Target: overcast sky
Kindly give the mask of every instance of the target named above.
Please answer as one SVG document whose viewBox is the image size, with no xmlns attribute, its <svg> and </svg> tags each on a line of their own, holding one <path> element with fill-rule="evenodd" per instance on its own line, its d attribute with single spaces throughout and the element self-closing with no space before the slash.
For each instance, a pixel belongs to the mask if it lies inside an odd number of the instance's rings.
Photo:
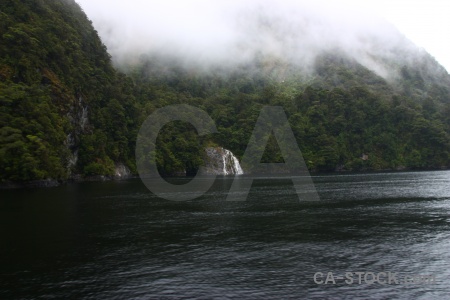
<svg viewBox="0 0 450 300">
<path fill-rule="evenodd" d="M 221 43 L 225 44 L 229 40 L 233 39 L 237 33 L 229 24 L 229 14 L 235 14 L 240 8 L 248 8 L 262 2 L 284 7 L 284 11 L 278 7 L 272 7 L 283 14 L 291 14 L 289 7 L 302 3 L 306 4 L 314 10 L 323 12 L 331 18 L 336 18 L 357 27 L 371 21 L 367 16 L 373 14 L 389 21 L 395 26 L 408 38 L 427 51 L 450 72 L 450 1 L 442 0 L 375 0 L 303 1 L 288 0 L 284 1 L 252 0 L 242 1 L 230 0 L 178 0 L 153 1 L 147 0 L 76 0 L 91 19 L 114 56 L 114 49 L 131 49 L 145 46 L 149 39 L 171 41 L 166 37 L 173 37 L 185 45 L 189 44 L 207 47 L 214 41 L 215 46 L 214 51 L 226 51 L 226 47 L 220 47 Z M 160 42 L 159 47 L 165 47 Z"/>
<path fill-rule="evenodd" d="M 391 22 L 404 34 L 415 43 L 424 48 L 432 55 L 450 72 L 450 1 L 446 0 L 430 0 L 426 1 L 420 0 L 371 0 L 363 2 L 370 3 L 370 7 L 379 14 Z"/>
</svg>

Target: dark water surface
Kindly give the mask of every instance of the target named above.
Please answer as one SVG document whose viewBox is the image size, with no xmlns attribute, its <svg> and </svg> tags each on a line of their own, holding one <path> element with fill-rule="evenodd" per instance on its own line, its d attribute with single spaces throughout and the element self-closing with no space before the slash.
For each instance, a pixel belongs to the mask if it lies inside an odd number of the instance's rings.
<svg viewBox="0 0 450 300">
<path fill-rule="evenodd" d="M 432 172 L 313 176 L 321 201 L 314 203 L 299 202 L 290 180 L 262 179 L 254 182 L 247 202 L 226 202 L 225 198 L 233 178 L 221 178 L 205 196 L 191 202 L 176 202 L 155 198 L 138 179 L 116 182 L 70 184 L 56 188 L 0 191 L 0 299 L 68 298 L 107 299 L 274 299 L 450 299 L 450 171 Z M 378 284 L 358 284 L 358 275 L 352 285 L 336 278 L 336 284 L 316 284 L 313 277 L 317 271 L 325 275 L 317 278 L 325 281 L 328 272 L 341 277 L 347 272 L 398 272 L 400 281 L 403 275 L 435 275 L 435 282 L 430 284 Z"/>
</svg>

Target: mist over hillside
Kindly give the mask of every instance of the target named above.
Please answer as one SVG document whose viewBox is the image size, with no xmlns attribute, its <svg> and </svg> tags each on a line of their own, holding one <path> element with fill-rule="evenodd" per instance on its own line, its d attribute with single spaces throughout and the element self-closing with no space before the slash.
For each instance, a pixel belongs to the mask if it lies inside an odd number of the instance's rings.
<svg viewBox="0 0 450 300">
<path fill-rule="evenodd" d="M 231 70 L 245 66 L 249 72 L 273 71 L 276 66 L 277 80 L 281 81 L 293 73 L 302 74 L 304 82 L 314 80 L 330 87 L 330 74 L 318 79 L 318 68 L 324 69 L 323 58 L 332 56 L 346 61 L 347 67 L 349 62 L 359 64 L 380 78 L 374 81 L 385 80 L 396 92 L 403 93 L 407 88 L 404 83 L 409 80 L 420 84 L 409 89 L 408 93 L 422 99 L 432 94 L 431 89 L 440 89 L 444 96 L 439 96 L 443 102 L 446 95 L 450 95 L 450 77 L 445 69 L 423 49 L 415 45 L 384 19 L 362 8 L 346 5 L 342 2 L 332 3 L 325 1 L 236 1 L 201 1 L 150 3 L 135 1 L 132 6 L 126 3 L 103 4 L 104 9 L 98 9 L 103 1 L 90 2 L 80 1 L 93 21 L 102 39 L 107 46 L 115 64 L 124 70 L 148 60 L 170 62 L 157 72 L 163 72 L 170 64 L 190 70 Z"/>
<path fill-rule="evenodd" d="M 158 136 L 156 163 L 161 174 L 169 176 L 176 174 L 196 175 L 207 147 L 222 147 L 242 158 L 261 109 L 266 105 L 283 107 L 309 170 L 320 171 L 449 168 L 450 164 L 450 76 L 431 56 L 408 40 L 387 22 L 359 9 L 302 2 L 227 2 L 196 1 L 187 3 L 133 1 L 136 7 L 124 1 L 107 2 L 97 11 L 87 2 L 80 0 L 92 23 L 74 0 L 48 1 L 35 0 L 23 1 L 0 2 L 0 135 L 0 181 L 25 181 L 51 178 L 60 180 L 94 176 L 115 176 L 119 170 L 136 171 L 135 149 L 137 133 L 143 121 L 157 109 L 173 104 L 188 104 L 206 111 L 215 122 L 218 130 L 216 134 L 200 137 L 191 125 L 180 122 L 165 126 Z M 262 159 L 267 162 L 283 162 L 276 140 L 270 139 Z"/>
<path fill-rule="evenodd" d="M 172 103 L 187 103 L 204 108 L 216 121 L 220 133 L 210 140 L 201 142 L 226 147 L 241 157 L 244 152 L 253 124 L 262 105 L 282 105 L 287 113 L 308 167 L 312 170 L 348 170 L 444 167 L 449 163 L 449 121 L 446 115 L 450 107 L 450 77 L 446 70 L 427 52 L 410 41 L 387 21 L 361 8 L 323 1 L 222 1 L 154 2 L 134 1 L 132 6 L 126 3 L 100 6 L 98 0 L 95 5 L 84 4 L 88 13 L 111 54 L 116 66 L 128 73 L 139 86 L 138 97 L 143 102 L 143 111 L 150 113 L 156 108 Z M 174 172 L 186 170 L 190 174 L 195 174 L 201 151 L 192 140 L 184 138 L 178 139 L 187 128 L 179 124 L 166 133 L 159 158 L 161 173 L 169 175 Z M 266 161 L 282 161 L 275 142 L 271 139 L 264 157 Z M 176 159 L 181 141 L 194 156 Z M 371 158 L 367 161 L 361 161 L 361 153 L 367 153 Z M 188 130 L 192 139 L 195 134 L 192 130 Z"/>
</svg>

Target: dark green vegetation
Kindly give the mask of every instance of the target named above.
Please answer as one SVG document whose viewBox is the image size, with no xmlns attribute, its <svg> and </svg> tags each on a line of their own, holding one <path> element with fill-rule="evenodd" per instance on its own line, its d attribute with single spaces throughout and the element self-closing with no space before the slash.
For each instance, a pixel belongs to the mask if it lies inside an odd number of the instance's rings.
<svg viewBox="0 0 450 300">
<path fill-rule="evenodd" d="M 58 1 L 20 0 L 13 0 L 0 2 L 0 180 L 27 180 L 48 178 L 65 179 L 73 173 L 79 173 L 87 175 L 110 174 L 114 173 L 114 162 L 123 162 L 132 166 L 133 141 L 138 120 L 132 94 L 132 87 L 129 79 L 115 71 L 111 64 L 110 57 L 90 22 L 77 4 L 71 0 Z M 76 157 L 78 152 L 78 162 L 74 164 Z"/>
<path fill-rule="evenodd" d="M 143 105 L 145 114 L 150 114 L 154 108 L 175 103 L 187 103 L 204 109 L 215 120 L 219 133 L 211 136 L 208 141 L 228 148 L 240 158 L 243 154 L 261 109 L 265 105 L 283 106 L 309 170 L 333 171 L 337 168 L 350 170 L 413 169 L 450 167 L 450 101 L 448 91 L 441 87 L 430 87 L 428 94 L 435 93 L 436 97 L 422 97 L 417 90 L 408 96 L 403 90 L 411 84 L 406 81 L 401 82 L 402 86 L 392 86 L 380 77 L 349 59 L 343 59 L 328 54 L 318 58 L 317 64 L 321 66 L 320 73 L 309 83 L 302 79 L 297 79 L 293 71 L 283 80 L 277 80 L 277 70 L 283 69 L 282 65 L 252 70 L 253 65 L 261 65 L 263 62 L 254 62 L 250 68 L 226 72 L 212 70 L 206 75 L 177 69 L 177 64 L 168 70 L 149 62 L 138 67 L 131 75 L 142 89 L 137 90 L 139 102 Z M 166 140 L 165 148 L 171 155 L 164 155 L 164 162 L 172 166 L 179 163 L 178 151 L 190 140 L 181 143 L 176 137 Z M 276 141 L 272 138 L 267 146 L 263 160 L 267 162 L 283 162 Z M 332 75 L 340 85 L 334 87 L 326 81 Z M 363 154 L 367 155 L 367 160 L 362 160 Z M 411 85 L 410 92 L 416 86 Z"/>
<path fill-rule="evenodd" d="M 450 167 L 450 110 L 449 75 L 427 54 L 416 64 L 395 66 L 401 76 L 394 82 L 387 81 L 343 54 L 324 53 L 317 58 L 314 74 L 303 77 L 300 70 L 285 63 L 258 58 L 251 63 L 227 70 L 211 68 L 208 72 L 180 67 L 174 59 L 166 60 L 160 57 L 144 58 L 138 66 L 130 67 L 125 76 L 114 69 L 105 47 L 85 15 L 74 1 L 15 0 L 0 2 L 0 179 L 18 181 L 49 178 L 66 179 L 75 174 L 90 175 L 114 175 L 115 163 L 123 163 L 135 171 L 134 150 L 137 131 L 144 119 L 156 109 L 171 104 L 185 103 L 204 109 L 215 121 L 220 133 L 200 138 L 191 126 L 178 122 L 165 126 L 158 140 L 158 162 L 161 173 L 168 175 L 185 170 L 194 175 L 202 161 L 203 148 L 207 146 L 219 145 L 231 150 L 240 158 L 243 154 L 261 108 L 265 105 L 279 105 L 284 107 L 308 167 L 313 170 L 349 170 L 411 168 L 416 169 Z M 264 156 L 266 162 L 282 161 L 275 140 L 271 139 Z"/>
</svg>

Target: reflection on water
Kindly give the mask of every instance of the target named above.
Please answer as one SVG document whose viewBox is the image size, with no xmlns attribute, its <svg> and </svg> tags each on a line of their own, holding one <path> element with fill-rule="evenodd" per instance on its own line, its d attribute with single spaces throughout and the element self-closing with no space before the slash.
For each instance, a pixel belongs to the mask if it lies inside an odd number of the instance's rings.
<svg viewBox="0 0 450 300">
<path fill-rule="evenodd" d="M 321 198 L 319 202 L 299 202 L 291 181 L 287 179 L 260 179 L 255 181 L 247 202 L 225 202 L 233 178 L 219 178 L 211 190 L 197 200 L 186 202 L 169 201 L 156 198 L 137 180 L 114 182 L 73 184 L 50 189 L 1 191 L 0 210 L 0 299 L 45 297 L 60 298 L 139 298 L 172 299 L 181 297 L 199 299 L 219 298 L 224 299 L 311 298 L 386 299 L 441 299 L 448 297 L 450 274 L 450 171 L 432 172 L 332 175 L 312 177 Z M 360 272 L 396 272 L 409 275 L 434 274 L 438 282 L 432 285 L 415 285 L 345 284 L 342 280 L 330 285 L 315 285 L 313 277 L 316 272 L 331 273 Z"/>
</svg>

